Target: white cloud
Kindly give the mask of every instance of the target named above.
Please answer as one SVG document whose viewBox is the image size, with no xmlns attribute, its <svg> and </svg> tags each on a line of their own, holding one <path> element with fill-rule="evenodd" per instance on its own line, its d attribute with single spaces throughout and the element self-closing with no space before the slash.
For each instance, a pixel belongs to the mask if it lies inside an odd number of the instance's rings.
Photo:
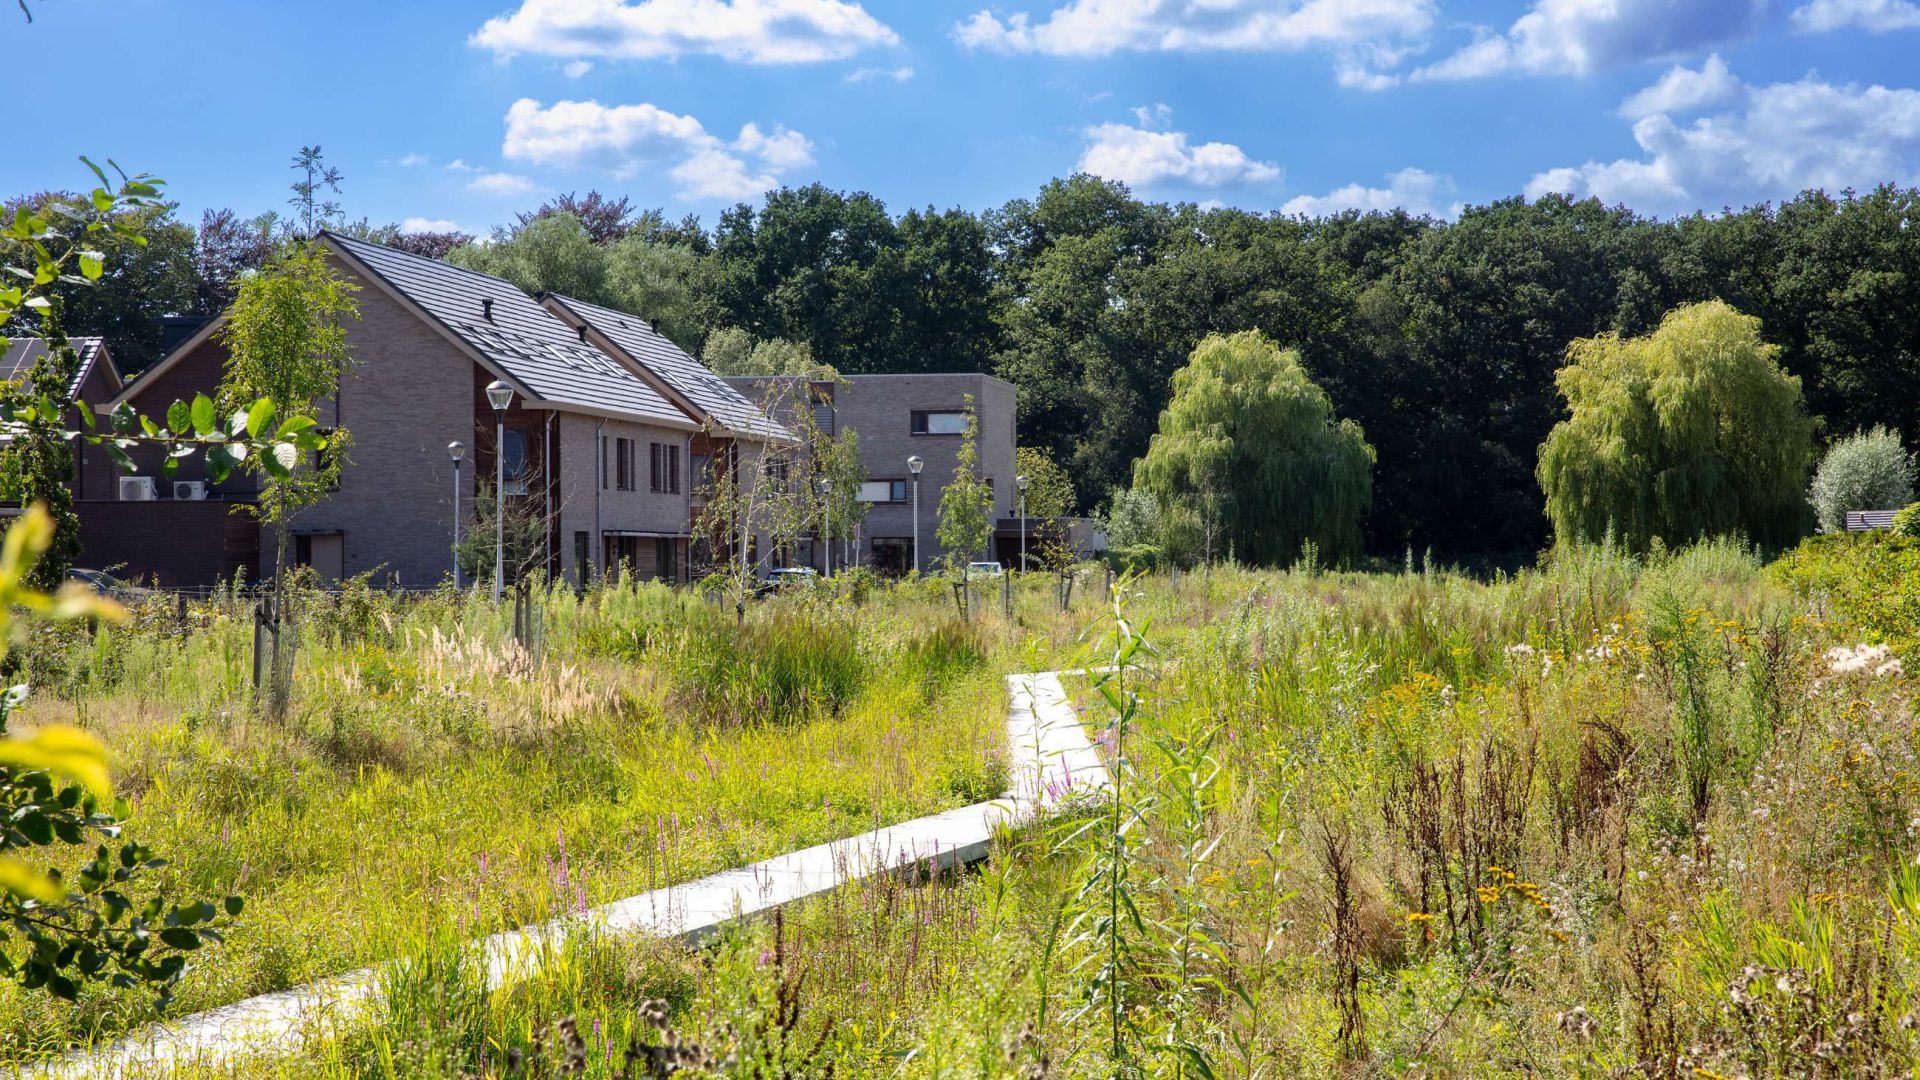
<svg viewBox="0 0 1920 1080">
<path fill-rule="evenodd" d="M 593 63 L 589 61 L 576 59 L 567 63 L 562 70 L 564 75 L 570 79 L 578 79 L 589 73 L 593 68 Z"/>
<path fill-rule="evenodd" d="M 1504 33 L 1486 36 L 1442 60 L 1412 72 L 1412 78 L 1450 80 L 1479 78 L 1498 74 L 1581 75 L 1612 66 L 1689 53 L 1747 35 L 1764 12 L 1767 0 L 1700 0 L 1677 4 L 1669 0 L 1534 0 L 1533 6 Z"/>
<path fill-rule="evenodd" d="M 1077 165 L 1079 171 L 1137 186 L 1151 186 L 1169 181 L 1205 187 L 1269 183 L 1279 180 L 1283 172 L 1277 165 L 1252 159 L 1237 145 L 1219 142 L 1191 145 L 1186 133 L 1106 122 L 1085 129 L 1088 144 Z M 1150 118 L 1164 126 L 1172 111 L 1161 105 L 1154 110 L 1135 110 L 1144 123 Z"/>
<path fill-rule="evenodd" d="M 1858 28 L 1877 33 L 1920 28 L 1920 5 L 1908 0 L 1812 0 L 1792 12 L 1792 20 L 1799 29 L 1809 32 L 1824 32 L 1847 28 Z"/>
<path fill-rule="evenodd" d="M 1645 212 L 1680 213 L 1784 199 L 1812 187 L 1831 191 L 1890 182 L 1910 185 L 1920 179 L 1920 90 L 1830 84 L 1811 76 L 1796 82 L 1747 87 L 1738 106 L 1681 125 L 1668 113 L 1656 112 L 1637 119 L 1632 134 L 1646 156 L 1551 169 L 1534 176 L 1525 189 L 1530 198 L 1554 191 L 1597 197 L 1608 203 L 1625 203 Z"/>
<path fill-rule="evenodd" d="M 475 168 L 467 163 L 462 159 L 454 159 L 447 164 L 446 170 L 456 172 L 468 172 L 475 171 Z"/>
<path fill-rule="evenodd" d="M 1169 125 L 1173 109 L 1164 103 L 1157 103 L 1151 107 L 1141 106 L 1131 110 L 1141 128 L 1164 129 Z"/>
<path fill-rule="evenodd" d="M 1385 187 L 1368 187 L 1355 183 L 1338 188 L 1323 196 L 1301 195 L 1287 201 L 1282 208 L 1284 214 L 1320 217 L 1338 213 L 1345 210 L 1376 211 L 1403 209 L 1412 214 L 1451 218 L 1459 214 L 1462 204 L 1454 199 L 1455 185 L 1451 177 L 1409 167 L 1390 174 Z"/>
<path fill-rule="evenodd" d="M 843 80 L 848 83 L 855 84 L 878 80 L 891 80 L 895 82 L 904 82 L 912 78 L 915 73 L 913 67 L 903 66 L 895 68 L 861 68 L 848 73 Z"/>
<path fill-rule="evenodd" d="M 1400 78 L 1396 75 L 1372 70 L 1366 65 L 1351 59 L 1342 59 L 1335 67 L 1336 81 L 1341 87 L 1369 91 L 1379 91 L 1398 85 Z"/>
<path fill-rule="evenodd" d="M 645 166 L 675 161 L 670 173 L 680 184 L 683 197 L 706 199 L 746 199 L 778 185 L 777 174 L 813 164 L 812 144 L 803 134 L 776 125 L 770 133 L 750 122 L 730 144 L 708 132 L 697 118 L 670 112 L 648 103 L 608 106 L 595 101 L 558 101 L 547 107 L 532 99 L 521 99 L 508 108 L 502 154 L 505 158 L 542 164 L 600 164 L 622 177 L 631 176 Z M 749 167 L 746 158 L 756 159 L 757 167 Z"/>
<path fill-rule="evenodd" d="M 756 124 L 749 122 L 743 126 L 732 147 L 738 151 L 758 157 L 772 170 L 781 171 L 813 165 L 812 143 L 799 132 L 777 127 L 772 134 L 764 134 Z"/>
<path fill-rule="evenodd" d="M 584 59 L 670 59 L 685 55 L 710 55 L 755 64 L 803 63 L 847 58 L 869 47 L 898 45 L 898 36 L 857 3 L 833 0 L 523 0 L 517 11 L 487 20 L 468 40 L 471 45 L 492 50 L 502 60 L 521 53 Z"/>
<path fill-rule="evenodd" d="M 400 229 L 404 233 L 438 232 L 442 233 L 463 231 L 454 221 L 447 219 L 433 219 L 422 217 L 408 217 L 401 222 Z"/>
<path fill-rule="evenodd" d="M 408 153 L 398 159 L 398 164 L 404 167 L 417 167 L 427 164 L 429 160 L 426 156 L 418 153 Z"/>
<path fill-rule="evenodd" d="M 1628 97 L 1619 108 L 1619 114 L 1629 119 L 1637 119 L 1656 114 L 1677 114 L 1694 112 L 1704 107 L 1724 103 L 1742 92 L 1743 87 L 1717 53 L 1709 56 L 1698 72 L 1677 64 L 1652 85 Z"/>
<path fill-rule="evenodd" d="M 1433 23 L 1434 0 L 1069 0 L 1037 21 L 1027 11 L 1002 16 L 980 10 L 954 27 L 953 37 L 964 46 L 998 52 L 1090 57 L 1125 51 L 1292 51 L 1310 47 L 1356 47 L 1375 41 L 1419 39 Z"/>
<path fill-rule="evenodd" d="M 479 175 L 467 185 L 470 190 L 494 195 L 507 196 L 528 195 L 540 189 L 533 181 L 524 176 L 502 172 L 492 172 Z"/>
</svg>

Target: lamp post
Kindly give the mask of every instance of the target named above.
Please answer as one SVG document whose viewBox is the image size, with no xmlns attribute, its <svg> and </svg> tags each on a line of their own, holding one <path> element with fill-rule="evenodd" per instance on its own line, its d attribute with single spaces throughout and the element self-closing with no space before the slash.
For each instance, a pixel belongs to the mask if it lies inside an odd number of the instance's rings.
<svg viewBox="0 0 1920 1080">
<path fill-rule="evenodd" d="M 1021 474 L 1016 477 L 1016 483 L 1019 505 L 1020 531 L 1019 570 L 1023 575 L 1027 568 L 1027 519 L 1025 499 L 1029 481 L 1028 475 Z"/>
<path fill-rule="evenodd" d="M 504 582 L 504 527 L 505 507 L 504 416 L 513 399 L 513 389 L 499 379 L 486 386 L 486 395 L 496 415 L 496 553 L 493 598 L 497 604 L 502 598 Z"/>
<path fill-rule="evenodd" d="M 919 542 L 919 477 L 925 463 L 919 455 L 910 455 L 907 461 L 907 466 L 912 477 L 913 497 L 913 551 L 914 569 L 916 573 L 922 572 L 922 560 Z"/>
<path fill-rule="evenodd" d="M 823 558 L 824 576 L 831 577 L 831 497 L 833 482 L 829 477 L 820 481 L 820 488 L 823 498 L 822 508 L 824 521 L 823 528 Z"/>
<path fill-rule="evenodd" d="M 453 470 L 453 529 L 454 581 L 457 592 L 461 587 L 461 575 L 459 552 L 461 519 L 460 514 L 461 467 L 467 448 L 464 443 L 457 440 L 449 443 L 447 447 Z"/>
</svg>

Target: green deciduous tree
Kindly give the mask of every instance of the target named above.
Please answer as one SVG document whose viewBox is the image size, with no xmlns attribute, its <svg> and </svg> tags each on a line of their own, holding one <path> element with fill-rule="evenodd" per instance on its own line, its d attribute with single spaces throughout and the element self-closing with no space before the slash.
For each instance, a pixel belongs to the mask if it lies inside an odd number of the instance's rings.
<svg viewBox="0 0 1920 1080">
<path fill-rule="evenodd" d="M 1135 486 L 1153 494 L 1163 508 L 1179 506 L 1194 517 L 1212 554 L 1220 554 L 1219 538 L 1230 541 L 1237 556 L 1258 564 L 1275 565 L 1290 559 L 1310 540 L 1328 561 L 1343 560 L 1360 554 L 1360 521 L 1370 502 L 1374 454 L 1358 424 L 1336 418 L 1330 398 L 1308 375 L 1295 351 L 1284 350 L 1257 331 L 1204 339 L 1173 379 L 1172 396 L 1146 454 L 1135 467 Z"/>
<path fill-rule="evenodd" d="M 1707 536 L 1739 534 L 1769 546 L 1792 542 L 1807 526 L 1806 480 L 1813 453 L 1812 424 L 1803 407 L 1799 379 L 1782 372 L 1777 361 L 1779 349 L 1762 341 L 1760 321 L 1716 300 L 1675 309 L 1648 336 L 1627 338 L 1613 333 L 1573 341 L 1557 381 L 1572 415 L 1554 428 L 1540 450 L 1538 474 L 1555 534 L 1561 543 L 1596 542 L 1611 533 L 1632 549 L 1645 549 L 1656 537 L 1673 546 Z"/>
<path fill-rule="evenodd" d="M 1815 472 L 1808 494 L 1822 532 L 1842 532 L 1847 511 L 1899 510 L 1914 500 L 1915 461 L 1906 451 L 1897 432 L 1879 425 L 1870 430 L 1835 441 L 1825 454 Z"/>
<path fill-rule="evenodd" d="M 358 317 L 356 286 L 333 268 L 324 249 L 315 242 L 290 244 L 277 258 L 242 284 L 221 333 L 228 352 L 218 403 L 245 420 L 245 429 L 254 436 L 273 429 L 276 409 L 294 417 L 308 417 L 320 401 L 336 396 L 352 361 L 345 323 Z M 294 443 L 276 445 L 259 497 L 250 509 L 274 531 L 273 671 L 269 708 L 275 715 L 284 709 L 291 671 L 284 630 L 291 615 L 287 594 L 288 540 L 291 521 L 300 511 L 319 502 L 337 487 L 351 441 L 348 432 L 337 426 L 326 434 L 326 450 L 306 461 Z"/>
<path fill-rule="evenodd" d="M 708 335 L 701 354 L 702 362 L 717 374 L 729 376 L 751 375 L 790 376 L 819 381 L 834 381 L 839 375 L 830 366 L 816 362 L 808 344 L 781 339 L 761 340 L 742 328 L 729 326 L 717 329 Z"/>
<path fill-rule="evenodd" d="M 1073 515 L 1076 504 L 1076 497 L 1071 478 L 1046 449 L 1021 445 L 1016 451 L 1016 474 L 1027 476 L 1028 484 L 1025 494 L 1026 513 L 1036 517 L 1061 517 Z"/>
<path fill-rule="evenodd" d="M 978 474 L 978 416 L 969 394 L 966 398 L 967 424 L 957 451 L 954 475 L 941 494 L 936 539 L 947 550 L 943 558 L 954 579 L 956 587 L 964 595 L 966 564 L 986 550 L 992 528 L 993 489 Z"/>
</svg>

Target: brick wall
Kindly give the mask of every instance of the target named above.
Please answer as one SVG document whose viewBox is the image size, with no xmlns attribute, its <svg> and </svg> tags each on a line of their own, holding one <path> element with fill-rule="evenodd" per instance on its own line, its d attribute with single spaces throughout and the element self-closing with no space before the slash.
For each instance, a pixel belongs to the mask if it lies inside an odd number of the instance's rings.
<svg viewBox="0 0 1920 1080">
<path fill-rule="evenodd" d="M 559 525 L 561 573 L 570 580 L 578 580 L 579 568 L 575 548 L 575 533 L 588 533 L 588 558 L 595 573 L 604 572 L 605 533 L 643 533 L 683 535 L 688 531 L 691 482 L 690 457 L 692 433 L 663 427 L 566 413 L 559 414 L 557 460 L 561 463 Z M 679 448 L 679 492 L 652 491 L 650 445 L 655 444 Z M 632 490 L 619 490 L 615 457 L 618 439 L 634 440 Z M 681 558 L 676 569 L 684 576 L 685 560 Z"/>
<path fill-rule="evenodd" d="M 239 569 L 253 570 L 261 555 L 261 529 L 240 505 L 217 501 L 187 501 L 123 502 L 107 500 L 82 500 L 75 503 L 81 526 L 82 553 L 78 566 L 108 570 L 134 582 L 167 586 L 200 586 L 230 580 Z"/>
<path fill-rule="evenodd" d="M 926 462 L 920 477 L 918 534 L 924 568 L 930 571 L 946 551 L 936 540 L 941 495 L 954 474 L 962 435 L 913 435 L 911 414 L 918 410 L 958 410 L 965 406 L 970 395 L 979 420 L 978 450 L 980 477 L 994 482 L 993 518 L 1006 517 L 1014 512 L 1014 494 L 1017 393 L 1012 383 L 980 373 L 938 374 L 849 376 L 834 388 L 834 420 L 839 431 L 858 431 L 860 458 L 870 480 L 911 480 L 906 458 L 917 455 Z M 913 539 L 915 526 L 910 482 L 908 502 L 870 504 L 856 555 L 859 563 L 869 563 L 874 538 Z M 770 393 L 765 382 L 747 376 L 727 379 L 751 400 L 790 403 L 796 396 L 789 393 Z"/>
</svg>

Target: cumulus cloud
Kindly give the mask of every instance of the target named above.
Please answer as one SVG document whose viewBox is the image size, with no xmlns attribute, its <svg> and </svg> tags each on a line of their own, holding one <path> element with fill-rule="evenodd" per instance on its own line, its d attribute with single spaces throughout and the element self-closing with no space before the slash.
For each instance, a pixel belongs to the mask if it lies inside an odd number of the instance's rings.
<svg viewBox="0 0 1920 1080">
<path fill-rule="evenodd" d="M 744 124 L 736 138 L 729 143 L 707 131 L 697 118 L 671 112 L 648 103 L 608 106 L 595 101 L 559 101 L 547 106 L 533 99 L 519 99 L 508 109 L 502 153 L 507 159 L 552 165 L 600 165 L 625 178 L 647 165 L 675 162 L 670 171 L 685 197 L 707 199 L 747 199 L 777 185 L 779 173 L 812 165 L 812 144 L 802 133 L 777 126 L 768 132 L 755 123 Z"/>
<path fill-rule="evenodd" d="M 515 196 L 531 194 L 540 189 L 531 179 L 524 176 L 502 172 L 491 172 L 479 175 L 467 185 L 470 190 L 487 194 L 503 196 Z"/>
<path fill-rule="evenodd" d="M 1920 28 L 1920 5 L 1908 0 L 1812 0 L 1792 12 L 1792 20 L 1798 29 L 1809 32 L 1825 32 L 1848 28 L 1856 28 L 1878 33 Z"/>
<path fill-rule="evenodd" d="M 1409 167 L 1390 174 L 1384 187 L 1369 187 L 1354 182 L 1321 196 L 1303 195 L 1292 198 L 1283 205 L 1282 213 L 1320 218 L 1346 210 L 1373 211 L 1389 211 L 1398 208 L 1412 214 L 1451 218 L 1459 214 L 1462 204 L 1454 199 L 1456 188 L 1451 177 Z"/>
<path fill-rule="evenodd" d="M 1001 16 L 981 10 L 954 26 L 953 37 L 964 46 L 1009 54 L 1030 53 L 1060 56 L 1098 57 L 1124 51 L 1294 51 L 1310 47 L 1357 48 L 1374 42 L 1418 39 L 1431 27 L 1435 12 L 1434 0 L 1071 0 L 1036 19 L 1028 11 Z"/>
<path fill-rule="evenodd" d="M 578 79 L 589 73 L 593 67 L 593 63 L 586 60 L 573 60 L 564 65 L 562 70 L 564 75 L 570 79 Z"/>
<path fill-rule="evenodd" d="M 1650 115 L 1690 113 L 1707 106 L 1722 104 L 1743 92 L 1743 86 L 1720 57 L 1715 53 L 1696 71 L 1677 64 L 1653 84 L 1627 98 L 1618 109 L 1621 116 L 1636 120 Z"/>
<path fill-rule="evenodd" d="M 403 233 L 412 233 L 435 232 L 442 233 L 463 231 L 454 221 L 447 219 L 433 219 L 422 217 L 407 217 L 401 223 L 400 228 Z"/>
<path fill-rule="evenodd" d="M 1485 36 L 1440 61 L 1413 71 L 1412 78 L 1444 80 L 1472 79 L 1501 74 L 1580 75 L 1622 64 L 1689 53 L 1748 35 L 1764 12 L 1765 0 L 1703 0 L 1677 5 L 1668 0 L 1534 0 L 1533 6 L 1504 33 Z"/>
<path fill-rule="evenodd" d="M 755 64 L 804 63 L 848 58 L 867 48 L 898 44 L 898 35 L 856 3 L 837 0 L 524 0 L 516 11 L 487 20 L 468 40 L 472 46 L 489 49 L 502 59 L 528 54 L 584 59 L 670 59 L 685 55 L 709 55 Z"/>
<path fill-rule="evenodd" d="M 398 164 L 404 167 L 416 167 L 426 165 L 429 161 L 427 156 L 417 153 L 408 153 L 398 159 Z"/>
<path fill-rule="evenodd" d="M 1137 186 L 1150 186 L 1170 182 L 1203 187 L 1216 187 L 1268 183 L 1279 180 L 1283 172 L 1277 165 L 1252 159 L 1239 146 L 1216 141 L 1192 146 L 1186 133 L 1144 126 L 1150 119 L 1163 126 L 1172 114 L 1164 105 L 1151 110 L 1137 110 L 1142 127 L 1108 122 L 1085 129 L 1088 144 L 1079 161 L 1077 170 Z"/>
<path fill-rule="evenodd" d="M 1529 198 L 1552 192 L 1595 196 L 1608 203 L 1624 203 L 1647 212 L 1680 213 L 1783 199 L 1813 187 L 1832 191 L 1887 182 L 1912 184 L 1920 179 L 1920 91 L 1879 86 L 1838 85 L 1810 76 L 1799 81 L 1740 88 L 1738 105 L 1681 124 L 1671 112 L 1654 112 L 1636 119 L 1632 131 L 1645 156 L 1550 169 L 1535 176 L 1525 188 Z"/>
<path fill-rule="evenodd" d="M 915 73 L 914 68 L 907 66 L 892 68 L 861 68 L 848 73 L 844 78 L 845 82 L 855 84 L 878 80 L 890 80 L 896 82 L 904 82 L 912 78 Z"/>
</svg>

